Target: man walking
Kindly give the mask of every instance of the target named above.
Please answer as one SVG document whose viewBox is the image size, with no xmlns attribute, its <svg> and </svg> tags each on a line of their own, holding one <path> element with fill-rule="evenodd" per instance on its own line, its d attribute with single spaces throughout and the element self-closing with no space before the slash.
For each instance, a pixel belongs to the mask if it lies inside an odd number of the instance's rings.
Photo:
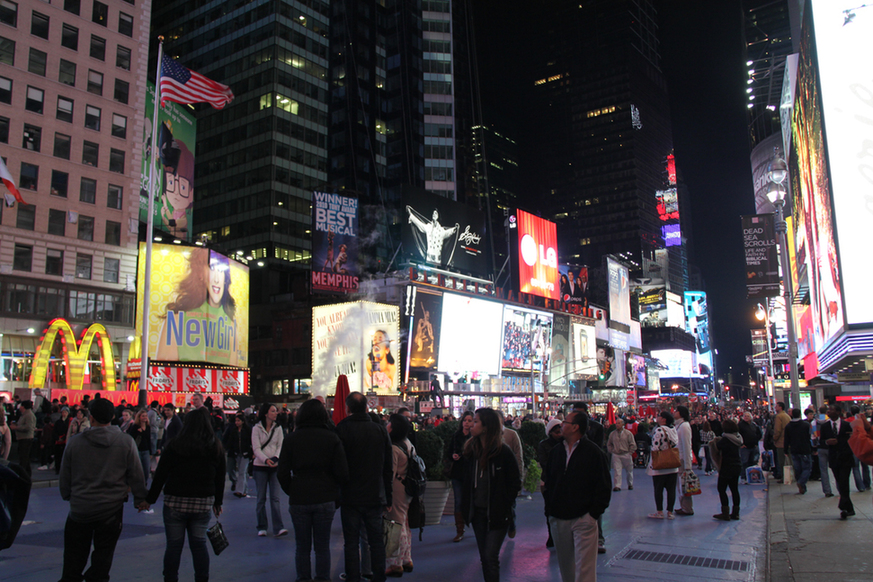
<svg viewBox="0 0 873 582">
<path fill-rule="evenodd" d="M 351 479 L 343 485 L 341 515 L 344 543 L 346 582 L 361 582 L 361 562 L 359 548 L 362 525 L 365 529 L 370 548 L 373 582 L 382 582 L 386 581 L 386 553 L 382 530 L 382 516 L 384 511 L 391 511 L 392 502 L 393 456 L 390 439 L 384 427 L 372 421 L 367 412 L 367 398 L 359 392 L 351 392 L 346 399 L 346 405 L 349 415 L 337 425 L 336 429 L 345 449 Z"/>
<path fill-rule="evenodd" d="M 692 470 L 693 456 L 692 457 L 690 414 L 688 408 L 684 406 L 677 406 L 673 414 L 676 423 L 675 427 L 678 437 L 678 445 L 680 460 L 679 474 L 680 478 L 677 480 L 678 492 L 680 500 L 680 509 L 674 511 L 676 515 L 690 516 L 694 514 L 693 507 L 693 497 L 684 495 L 682 483 L 684 472 Z"/>
<path fill-rule="evenodd" d="M 840 520 L 855 515 L 853 504 L 850 495 L 849 479 L 854 465 L 854 456 L 848 442 L 852 432 L 850 424 L 842 418 L 843 412 L 839 405 L 833 404 L 828 407 L 827 415 L 829 420 L 821 425 L 821 438 L 829 448 L 828 453 L 830 467 L 833 471 L 837 488 L 840 498 L 838 507 L 841 511 Z"/>
<path fill-rule="evenodd" d="M 774 419 L 773 432 L 773 438 L 776 456 L 774 470 L 774 475 L 779 483 L 783 483 L 783 468 L 785 464 L 785 459 L 784 444 L 785 436 L 784 431 L 790 421 L 790 417 L 785 411 L 785 406 L 784 402 L 777 402 L 776 406 L 777 414 Z"/>
<path fill-rule="evenodd" d="M 633 465 L 632 454 L 636 448 L 635 440 L 632 433 L 624 428 L 624 421 L 621 419 L 617 419 L 615 425 L 615 429 L 608 438 L 607 449 L 612 456 L 612 468 L 614 472 L 613 479 L 613 491 L 621 491 L 622 475 L 623 469 L 627 476 L 627 486 L 628 490 L 633 490 Z"/>
<path fill-rule="evenodd" d="M 581 411 L 572 411 L 562 425 L 562 434 L 564 441 L 554 446 L 549 455 L 548 470 L 544 477 L 547 492 L 546 509 L 563 582 L 596 582 L 596 564 L 598 549 L 598 530 L 597 521 L 609 505 L 611 495 L 609 469 L 606 454 L 587 437 L 588 415 Z"/>
<path fill-rule="evenodd" d="M 115 413 L 112 403 L 107 399 L 96 399 L 90 406 L 90 429 L 71 438 L 65 449 L 59 477 L 59 488 L 62 499 L 70 501 L 70 510 L 64 530 L 64 550 L 62 582 L 79 582 L 83 580 L 108 581 L 116 544 L 122 529 L 123 504 L 128 498 L 129 490 L 134 494 L 134 504 L 144 500 L 147 495 L 142 467 L 134 440 L 115 426 L 110 425 Z M 91 566 L 82 574 L 91 554 Z"/>
<path fill-rule="evenodd" d="M 785 430 L 785 441 L 790 452 L 799 494 L 805 494 L 807 490 L 807 483 L 810 477 L 812 464 L 811 456 L 812 450 L 809 423 L 802 419 L 800 408 L 793 408 L 791 413 L 792 418 Z"/>
</svg>

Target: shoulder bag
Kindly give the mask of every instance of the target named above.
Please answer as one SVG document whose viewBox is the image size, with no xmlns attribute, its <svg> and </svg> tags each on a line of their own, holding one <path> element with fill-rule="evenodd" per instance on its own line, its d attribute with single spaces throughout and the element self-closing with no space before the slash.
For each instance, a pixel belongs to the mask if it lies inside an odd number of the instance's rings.
<svg viewBox="0 0 873 582">
<path fill-rule="evenodd" d="M 652 468 L 655 470 L 661 470 L 676 469 L 681 466 L 678 448 L 670 441 L 670 447 L 663 450 L 652 450 Z"/>
<path fill-rule="evenodd" d="M 217 556 L 229 546 L 229 542 L 219 521 L 217 521 L 214 525 L 207 529 L 207 536 L 212 546 L 215 555 Z"/>
</svg>

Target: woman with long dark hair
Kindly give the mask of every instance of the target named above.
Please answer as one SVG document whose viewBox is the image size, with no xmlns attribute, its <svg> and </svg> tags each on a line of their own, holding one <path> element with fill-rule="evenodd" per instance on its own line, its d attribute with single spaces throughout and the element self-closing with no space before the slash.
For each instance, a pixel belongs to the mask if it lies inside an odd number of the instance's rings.
<svg viewBox="0 0 873 582">
<path fill-rule="evenodd" d="M 151 429 L 147 410 L 144 408 L 138 411 L 126 432 L 131 435 L 135 442 L 142 467 L 145 483 L 149 481 L 151 457 L 150 455 L 151 447 Z"/>
<path fill-rule="evenodd" d="M 403 481 L 407 475 L 409 458 L 416 450 L 407 438 L 410 431 L 409 421 L 403 415 L 395 413 L 390 415 L 387 429 L 392 444 L 394 477 L 393 482 L 393 500 L 391 510 L 386 517 L 391 520 L 402 524 L 398 549 L 393 554 L 386 557 L 386 575 L 394 577 L 402 576 L 403 572 L 410 572 L 414 569 L 411 557 L 411 533 L 408 521 L 408 511 L 412 499 L 407 495 Z"/>
<path fill-rule="evenodd" d="M 336 510 L 340 484 L 348 480 L 348 467 L 344 448 L 338 436 L 330 427 L 330 420 L 323 403 L 316 399 L 309 399 L 300 406 L 297 417 L 297 429 L 284 440 L 279 458 L 277 478 L 284 492 L 289 495 L 289 510 L 295 531 L 296 551 L 295 559 L 298 582 L 312 579 L 311 553 L 314 545 L 315 557 L 315 580 L 330 580 L 330 531 Z"/>
<path fill-rule="evenodd" d="M 519 469 L 516 459 L 510 448 L 503 443 L 503 432 L 499 416 L 492 408 L 480 408 L 475 413 L 470 439 L 464 445 L 463 457 L 465 461 L 462 495 L 462 510 L 466 522 L 471 524 L 476 538 L 485 582 L 495 582 L 499 580 L 499 555 L 502 544 L 508 532 L 513 502 L 521 489 L 521 481 Z"/>
<path fill-rule="evenodd" d="M 653 453 L 647 468 L 647 474 L 653 477 L 656 512 L 648 515 L 649 518 L 658 519 L 663 519 L 663 496 L 665 489 L 667 493 L 667 519 L 674 519 L 673 509 L 676 499 L 678 472 L 679 468 L 663 469 L 653 469 L 653 461 L 654 455 Z M 673 427 L 674 421 L 672 414 L 666 411 L 661 411 L 657 418 L 658 427 L 654 430 L 651 451 L 664 451 L 670 448 L 678 448 L 678 434 Z"/>
<path fill-rule="evenodd" d="M 162 453 L 146 501 L 139 506 L 146 510 L 150 504 L 154 504 L 163 489 L 164 493 L 163 517 L 167 542 L 163 564 L 164 581 L 173 582 L 178 581 L 178 572 L 186 531 L 194 568 L 195 581 L 202 582 L 209 579 L 209 559 L 206 534 L 212 511 L 217 517 L 221 514 L 225 480 L 225 459 L 220 441 L 216 439 L 208 411 L 202 408 L 193 410 L 187 414 L 178 437 L 170 441 Z"/>
<path fill-rule="evenodd" d="M 462 458 L 464 446 L 471 436 L 471 430 L 474 423 L 474 413 L 468 410 L 463 413 L 460 419 L 458 429 L 453 435 L 451 440 L 445 451 L 445 461 L 452 484 L 454 503 L 454 513 L 456 532 L 453 542 L 460 542 L 464 536 L 465 528 L 464 515 L 461 510 L 464 462 Z"/>
<path fill-rule="evenodd" d="M 277 476 L 277 471 L 280 453 L 283 445 L 284 435 L 282 428 L 276 421 L 278 414 L 277 407 L 265 402 L 261 407 L 258 416 L 258 421 L 252 429 L 253 471 L 257 489 L 256 513 L 258 536 L 266 537 L 268 524 L 266 508 L 267 488 L 269 486 L 270 503 L 274 535 L 279 538 L 289 533 L 284 527 L 280 509 L 279 492 L 280 488 Z"/>
<path fill-rule="evenodd" d="M 738 484 L 742 469 L 742 465 L 739 451 L 743 444 L 743 440 L 739 433 L 738 425 L 734 420 L 728 419 L 722 422 L 723 434 L 716 442 L 716 446 L 721 456 L 721 461 L 718 473 L 717 489 L 719 494 L 721 505 L 721 513 L 713 515 L 713 518 L 721 521 L 740 520 L 740 493 Z M 733 504 L 730 514 L 727 492 L 730 487 Z"/>
<path fill-rule="evenodd" d="M 249 463 L 253 455 L 252 444 L 252 430 L 245 420 L 245 415 L 240 412 L 235 415 L 234 423 L 228 427 L 223 437 L 223 444 L 227 453 L 227 465 L 228 475 L 231 482 L 231 490 L 236 498 L 246 498 L 248 491 L 248 476 L 247 471 Z"/>
</svg>

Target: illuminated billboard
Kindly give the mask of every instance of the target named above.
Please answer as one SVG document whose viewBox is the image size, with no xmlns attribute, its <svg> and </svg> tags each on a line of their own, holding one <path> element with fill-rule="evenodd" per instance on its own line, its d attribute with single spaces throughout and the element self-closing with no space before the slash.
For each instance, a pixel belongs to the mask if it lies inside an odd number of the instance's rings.
<svg viewBox="0 0 873 582">
<path fill-rule="evenodd" d="M 568 370 L 574 374 L 574 378 L 587 380 L 596 379 L 599 372 L 597 361 L 597 350 L 594 326 L 587 325 L 573 317 L 570 327 L 573 359 Z"/>
<path fill-rule="evenodd" d="M 551 347 L 551 353 L 549 357 L 548 391 L 566 392 L 569 385 L 572 355 L 570 339 L 571 320 L 569 315 L 561 314 L 554 314 L 553 321 Z"/>
<path fill-rule="evenodd" d="M 216 252 L 202 247 L 183 247 L 174 245 L 154 244 L 150 280 L 148 356 L 151 360 L 167 362 L 200 362 L 239 367 L 248 367 L 249 299 L 249 271 L 247 267 Z M 145 293 L 145 243 L 140 243 L 137 283 L 137 330 L 140 335 Z"/>
<path fill-rule="evenodd" d="M 509 216 L 511 262 L 513 266 L 519 292 L 530 294 L 560 301 L 557 240 L 555 223 L 520 210 Z"/>
<path fill-rule="evenodd" d="M 709 352 L 711 348 L 708 317 L 708 313 L 706 293 L 701 291 L 685 291 L 684 296 L 686 323 L 686 331 L 695 337 L 697 345 L 697 352 L 702 353 Z"/>
<path fill-rule="evenodd" d="M 44 387 L 52 362 L 52 355 L 55 351 L 55 340 L 60 338 L 60 365 L 63 366 L 65 384 L 68 389 L 82 390 L 88 371 L 88 363 L 91 350 L 95 342 L 100 354 L 102 376 L 101 383 L 104 390 L 116 390 L 115 364 L 109 335 L 105 327 L 99 323 L 92 324 L 82 331 L 81 337 L 78 341 L 69 323 L 65 319 L 57 318 L 52 320 L 44 331 L 39 347 L 34 356 L 31 373 L 28 379 L 28 387 L 32 389 Z M 5 380 L 5 376 L 0 376 L 0 379 Z"/>
<path fill-rule="evenodd" d="M 869 296 L 873 281 L 873 274 L 868 266 L 870 217 L 873 210 L 870 193 L 873 171 L 871 161 L 870 126 L 873 115 L 870 72 L 873 43 L 873 16 L 869 7 L 859 7 L 862 3 L 845 0 L 814 0 L 812 4 L 818 71 L 821 90 L 820 102 L 827 133 L 826 158 L 831 180 L 815 183 L 814 206 L 818 219 L 818 236 L 821 253 L 815 253 L 822 261 L 816 266 L 823 278 L 817 288 L 819 309 L 826 340 L 840 328 L 841 292 L 845 302 L 845 320 L 849 325 L 873 322 L 873 304 Z M 808 86 L 805 76 L 813 65 L 803 53 L 799 94 Z M 839 251 L 839 263 L 835 257 L 829 217 L 833 220 Z M 832 193 L 833 209 L 827 206 L 829 184 Z"/>
<path fill-rule="evenodd" d="M 778 256 L 774 216 L 770 214 L 761 215 L 746 215 L 741 217 L 744 243 L 747 294 L 749 298 L 775 297 L 780 294 L 779 260 Z"/>
<path fill-rule="evenodd" d="M 312 354 L 313 394 L 322 396 L 333 393 L 338 376 L 346 374 L 351 391 L 372 392 L 383 395 L 395 394 L 399 387 L 400 376 L 399 353 L 399 307 L 390 305 L 361 301 L 313 307 L 312 314 Z"/>
<path fill-rule="evenodd" d="M 694 367 L 694 355 L 691 351 L 675 349 L 666 349 L 664 350 L 652 350 L 650 353 L 651 357 L 659 361 L 662 366 L 666 367 L 666 370 L 662 369 L 660 372 L 660 378 L 690 378 L 695 376 Z"/>
<path fill-rule="evenodd" d="M 626 385 L 624 358 L 624 351 L 605 345 L 598 345 L 596 353 L 596 359 L 599 370 L 599 374 L 602 379 L 601 384 L 609 387 Z"/>
<path fill-rule="evenodd" d="M 503 305 L 499 303 L 456 294 L 445 293 L 443 297 L 438 369 L 452 375 L 459 375 L 469 372 L 477 372 L 490 375 L 498 375 L 500 370 L 502 338 Z"/>
<path fill-rule="evenodd" d="M 643 327 L 666 327 L 668 322 L 667 311 L 667 293 L 665 285 L 639 285 L 634 288 L 634 295 L 639 307 L 639 312 L 640 322 Z"/>
<path fill-rule="evenodd" d="M 410 356 L 410 367 L 419 369 L 436 370 L 439 353 L 439 344 L 441 333 L 442 298 L 440 294 L 426 292 L 416 286 L 409 286 L 409 293 L 413 294 L 411 298 L 412 311 L 410 340 L 409 344 Z"/>
<path fill-rule="evenodd" d="M 644 356 L 633 354 L 627 354 L 626 361 L 627 387 L 639 387 L 643 388 L 647 386 L 646 369 L 646 361 Z"/>
<path fill-rule="evenodd" d="M 312 258 L 311 287 L 313 292 L 320 293 L 345 294 L 357 292 L 359 275 L 358 261 L 358 199 L 352 196 L 319 192 L 312 192 Z"/>
<path fill-rule="evenodd" d="M 631 317 L 629 277 L 628 268 L 611 258 L 607 258 L 609 303 L 610 328 L 629 334 Z"/>
<path fill-rule="evenodd" d="M 154 205 L 154 226 L 190 242 L 192 238 L 192 212 L 194 200 L 194 173 L 196 134 L 196 117 L 191 111 L 176 103 L 168 102 L 158 109 L 158 133 L 155 144 L 158 156 L 155 166 Z M 153 128 L 154 98 L 155 88 L 152 82 L 148 80 L 144 129 L 143 133 L 139 220 L 147 223 L 148 215 L 148 195 L 152 156 L 151 139 Z"/>
<path fill-rule="evenodd" d="M 559 267 L 559 286 L 560 300 L 566 303 L 570 303 L 587 304 L 590 291 L 588 277 L 588 268 L 580 266 L 561 264 Z"/>
<path fill-rule="evenodd" d="M 502 340 L 501 369 L 506 372 L 541 372 L 548 369 L 549 359 L 551 351 L 552 321 L 552 315 L 544 312 L 506 305 L 503 314 L 503 336 Z"/>
<path fill-rule="evenodd" d="M 179 367 L 163 365 L 152 365 L 150 369 L 147 390 L 151 392 L 163 392 L 170 391 L 203 393 L 211 395 L 218 394 L 244 394 L 248 392 L 249 370 L 226 370 L 213 368 L 193 367 Z"/>
</svg>

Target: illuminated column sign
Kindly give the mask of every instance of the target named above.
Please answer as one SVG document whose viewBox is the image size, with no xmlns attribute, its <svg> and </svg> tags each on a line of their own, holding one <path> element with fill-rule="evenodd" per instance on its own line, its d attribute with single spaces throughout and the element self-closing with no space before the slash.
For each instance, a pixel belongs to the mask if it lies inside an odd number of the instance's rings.
<svg viewBox="0 0 873 582">
<path fill-rule="evenodd" d="M 679 219 L 678 197 L 676 186 L 665 190 L 656 192 L 658 218 L 662 221 L 662 234 L 666 247 L 681 245 L 682 240 Z M 668 162 L 668 172 L 671 170 Z"/>
<path fill-rule="evenodd" d="M 101 366 L 103 371 L 102 390 L 116 390 L 115 368 L 109 334 L 102 324 L 94 323 L 83 331 L 81 339 L 77 342 L 71 326 L 66 320 L 58 318 L 51 321 L 44 333 L 34 359 L 33 368 L 28 385 L 31 389 L 44 387 L 54 341 L 60 333 L 63 360 L 66 367 L 66 388 L 77 390 L 83 389 L 84 377 L 89 355 L 93 342 L 97 340 L 100 353 Z"/>
</svg>

